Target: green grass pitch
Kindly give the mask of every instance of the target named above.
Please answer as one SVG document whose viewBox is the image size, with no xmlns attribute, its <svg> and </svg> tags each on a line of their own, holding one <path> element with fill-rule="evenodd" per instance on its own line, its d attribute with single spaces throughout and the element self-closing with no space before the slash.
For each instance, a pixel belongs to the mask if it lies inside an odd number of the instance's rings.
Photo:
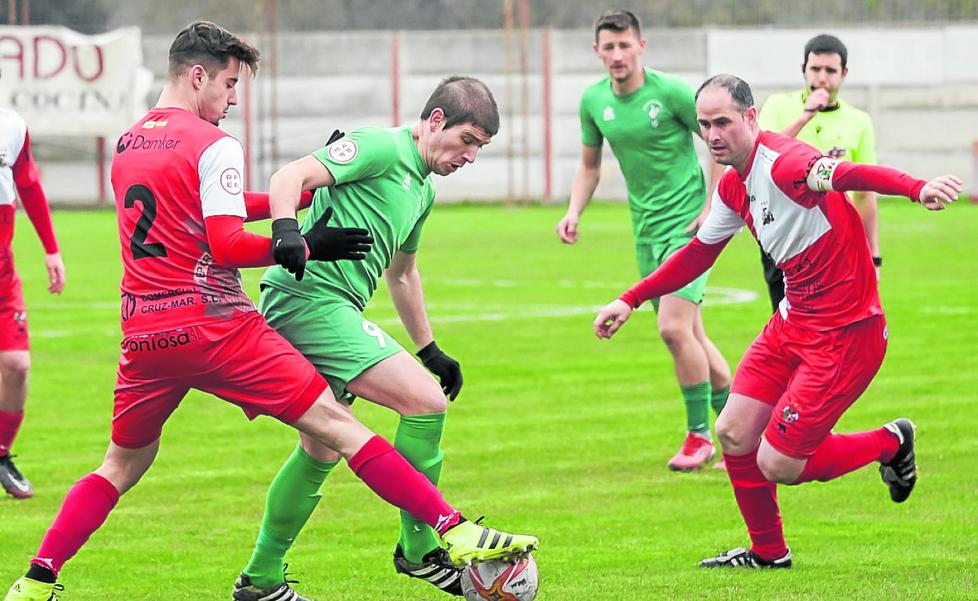
<svg viewBox="0 0 978 601">
<path fill-rule="evenodd" d="M 438 206 L 426 229 L 419 260 L 437 340 L 463 367 L 466 385 L 451 410 L 444 445 L 447 458 L 442 487 L 448 498 L 473 518 L 484 513 L 491 525 L 540 536 L 541 600 L 974 599 L 978 588 L 978 459 L 978 345 L 978 207 L 960 203 L 937 215 L 905 202 L 887 200 L 880 207 L 885 263 L 881 286 L 891 334 L 888 358 L 872 386 L 840 422 L 838 431 L 864 430 L 904 414 L 917 422 L 921 481 L 909 502 L 893 505 L 873 466 L 831 483 L 780 488 L 783 518 L 796 566 L 788 572 L 705 572 L 695 567 L 701 558 L 748 541 L 725 475 L 709 469 L 694 474 L 674 474 L 664 467 L 684 434 L 683 412 L 669 357 L 656 332 L 653 313 L 644 310 L 612 341 L 597 341 L 590 330 L 594 312 L 637 278 L 626 207 L 599 203 L 586 212 L 577 246 L 562 246 L 553 232 L 561 207 Z M 248 423 L 239 410 L 204 394 L 192 393 L 168 423 L 157 463 L 63 572 L 64 601 L 228 599 L 232 582 L 248 558 L 261 516 L 266 486 L 296 441 L 292 430 L 268 418 Z M 27 220 L 20 218 L 15 244 L 18 268 L 25 282 L 35 363 L 25 425 L 13 451 L 37 491 L 33 501 L 0 500 L 0 587 L 20 577 L 71 484 L 99 464 L 107 444 L 118 343 L 119 240 L 112 212 L 56 212 L 55 220 L 68 270 L 68 287 L 62 298 L 48 296 L 39 246 Z M 320 601 L 391 601 L 445 598 L 427 585 L 394 574 L 390 559 L 397 533 L 397 515 L 341 466 L 328 480 L 323 501 L 287 559 L 300 591 Z M 714 269 L 704 313 L 707 331 L 734 364 L 768 318 L 756 244 L 746 233 L 734 239 Z M 391 413 L 359 401 L 354 410 L 367 424 L 390 438 L 397 422 Z M 386 293 L 381 290 L 366 314 L 406 342 Z M 756 299 L 723 305 L 736 296 L 722 289 L 753 292 Z M 256 295 L 259 270 L 245 273 L 246 290 Z"/>
</svg>

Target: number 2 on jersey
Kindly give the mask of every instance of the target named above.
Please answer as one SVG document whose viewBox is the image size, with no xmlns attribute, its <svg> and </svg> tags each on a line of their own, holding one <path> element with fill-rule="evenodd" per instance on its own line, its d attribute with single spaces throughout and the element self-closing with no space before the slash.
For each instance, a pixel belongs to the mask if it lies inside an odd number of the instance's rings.
<svg viewBox="0 0 978 601">
<path fill-rule="evenodd" d="M 134 208 L 136 200 L 140 201 L 142 205 L 142 213 L 136 224 L 135 229 L 130 239 L 130 248 L 134 260 L 150 257 L 166 257 L 167 253 L 163 243 L 148 243 L 146 240 L 157 214 L 157 205 L 156 200 L 151 190 L 145 186 L 137 184 L 130 187 L 126 192 L 124 203 L 125 209 Z"/>
</svg>

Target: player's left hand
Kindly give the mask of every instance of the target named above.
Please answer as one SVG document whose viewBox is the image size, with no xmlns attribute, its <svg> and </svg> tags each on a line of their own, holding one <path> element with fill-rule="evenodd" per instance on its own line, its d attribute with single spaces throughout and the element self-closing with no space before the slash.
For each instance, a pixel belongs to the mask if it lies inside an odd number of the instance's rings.
<svg viewBox="0 0 978 601">
<path fill-rule="evenodd" d="M 53 294 L 61 294 L 64 288 L 66 280 L 65 267 L 60 252 L 45 255 L 45 265 L 49 279 L 49 284 L 48 291 Z"/>
<path fill-rule="evenodd" d="M 609 339 L 620 329 L 629 318 L 633 309 L 625 302 L 620 299 L 617 299 L 600 310 L 594 322 L 594 329 L 595 333 L 598 338 Z"/>
<path fill-rule="evenodd" d="M 931 180 L 921 189 L 919 197 L 919 202 L 926 208 L 930 210 L 943 210 L 946 204 L 955 201 L 962 190 L 963 184 L 961 179 L 952 175 L 943 175 L 935 178 Z"/>
<path fill-rule="evenodd" d="M 462 375 L 459 362 L 450 357 L 441 350 L 434 340 L 416 353 L 423 364 L 431 373 L 438 377 L 443 391 L 450 401 L 454 401 L 458 395 L 463 383 Z"/>
</svg>

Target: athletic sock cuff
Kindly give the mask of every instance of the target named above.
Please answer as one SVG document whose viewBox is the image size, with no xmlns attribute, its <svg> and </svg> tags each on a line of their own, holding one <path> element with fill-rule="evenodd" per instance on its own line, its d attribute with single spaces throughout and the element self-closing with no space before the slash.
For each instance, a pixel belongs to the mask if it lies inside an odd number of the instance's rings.
<svg viewBox="0 0 978 601">
<path fill-rule="evenodd" d="M 117 502 L 120 496 L 119 490 L 106 478 L 94 472 L 87 475 L 78 481 L 78 484 L 84 484 L 92 487 L 102 492 L 109 501 L 113 505 Z"/>
<path fill-rule="evenodd" d="M 321 461 L 312 456 L 302 448 L 301 443 L 298 443 L 296 449 L 295 454 L 301 458 L 301 460 L 311 468 L 318 472 L 327 474 L 338 465 L 339 461 L 329 461 L 327 462 Z"/>
<path fill-rule="evenodd" d="M 365 465 L 371 461 L 379 457 L 395 450 L 385 439 L 378 435 L 373 435 L 348 461 L 348 465 L 353 472 L 358 475 Z"/>
</svg>

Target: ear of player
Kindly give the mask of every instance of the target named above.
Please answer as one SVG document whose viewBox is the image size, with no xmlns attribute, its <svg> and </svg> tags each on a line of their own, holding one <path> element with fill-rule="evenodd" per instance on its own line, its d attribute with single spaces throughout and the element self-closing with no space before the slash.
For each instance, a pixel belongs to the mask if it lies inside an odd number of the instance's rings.
<svg viewBox="0 0 978 601">
<path fill-rule="evenodd" d="M 327 225 L 334 211 L 330 206 L 306 234 L 300 234 L 299 226 L 296 218 L 282 218 L 272 221 L 272 248 L 275 262 L 294 275 L 299 282 L 303 279 L 305 265 L 308 260 L 328 261 L 347 260 L 363 260 L 370 250 L 373 240 L 368 231 L 362 228 L 331 227 Z"/>
</svg>

